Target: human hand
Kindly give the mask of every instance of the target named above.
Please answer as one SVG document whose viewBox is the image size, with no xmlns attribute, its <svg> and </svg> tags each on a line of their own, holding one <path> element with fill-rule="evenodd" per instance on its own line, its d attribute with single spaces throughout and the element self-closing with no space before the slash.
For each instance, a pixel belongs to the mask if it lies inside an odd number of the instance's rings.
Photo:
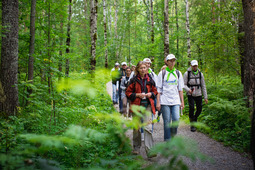
<svg viewBox="0 0 255 170">
<path fill-rule="evenodd" d="M 208 99 L 204 99 L 206 105 L 207 103 L 208 105 Z"/>
<path fill-rule="evenodd" d="M 190 94 L 192 95 L 194 91 L 194 88 L 191 88 L 189 91 Z"/>
<path fill-rule="evenodd" d="M 138 97 L 142 99 L 147 96 L 144 94 L 146 93 L 136 93 L 136 97 Z"/>
<path fill-rule="evenodd" d="M 159 102 L 158 102 L 157 101 L 156 108 L 159 112 L 161 108 L 161 106 Z"/>
<path fill-rule="evenodd" d="M 151 93 L 147 93 L 146 96 L 148 98 L 149 98 L 153 95 Z"/>
<path fill-rule="evenodd" d="M 180 106 L 180 110 L 181 108 L 183 110 L 185 106 L 183 102 L 182 102 Z"/>
</svg>

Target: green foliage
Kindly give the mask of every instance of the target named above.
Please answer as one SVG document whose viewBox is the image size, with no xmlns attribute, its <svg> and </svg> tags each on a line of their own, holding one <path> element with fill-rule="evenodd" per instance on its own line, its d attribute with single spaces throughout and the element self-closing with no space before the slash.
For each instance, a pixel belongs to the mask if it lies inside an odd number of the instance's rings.
<svg viewBox="0 0 255 170">
<path fill-rule="evenodd" d="M 160 143 L 155 146 L 151 149 L 151 154 L 159 154 L 163 157 L 167 159 L 170 158 L 169 162 L 167 164 L 163 165 L 160 163 L 156 163 L 145 169 L 162 169 L 160 170 L 169 169 L 173 169 L 177 170 L 178 169 L 187 170 L 188 168 L 181 158 L 183 156 L 187 157 L 193 161 L 199 160 L 204 161 L 209 160 L 213 161 L 211 159 L 199 152 L 196 142 L 190 139 L 176 136 L 169 141 L 168 142 Z"/>
<path fill-rule="evenodd" d="M 245 103 L 245 99 L 243 97 L 243 88 L 240 82 L 240 80 L 233 76 L 229 77 L 220 77 L 220 78 L 217 84 L 218 85 L 207 83 L 208 97 L 209 101 L 208 105 L 203 105 L 203 111 L 198 120 L 210 127 L 208 128 L 198 128 L 202 131 L 210 134 L 214 138 L 218 140 L 223 142 L 225 145 L 230 146 L 236 150 L 248 152 L 250 144 L 250 123 L 251 125 L 250 115 Z"/>
</svg>

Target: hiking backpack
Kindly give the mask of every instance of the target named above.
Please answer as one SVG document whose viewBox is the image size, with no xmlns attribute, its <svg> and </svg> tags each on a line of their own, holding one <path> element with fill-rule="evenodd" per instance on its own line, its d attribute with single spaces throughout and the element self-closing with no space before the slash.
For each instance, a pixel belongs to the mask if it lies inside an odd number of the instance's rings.
<svg viewBox="0 0 255 170">
<path fill-rule="evenodd" d="M 192 87 L 197 86 L 198 88 L 198 90 L 201 85 L 201 72 L 199 71 L 198 70 L 199 74 L 198 72 L 199 76 L 200 77 L 196 77 L 192 78 L 190 77 L 191 71 L 188 71 L 188 78 L 187 85 L 189 88 Z M 191 85 L 189 83 L 190 79 L 199 79 L 199 81 L 200 79 L 199 84 Z M 196 82 L 197 82 L 197 81 L 196 80 Z"/>
</svg>

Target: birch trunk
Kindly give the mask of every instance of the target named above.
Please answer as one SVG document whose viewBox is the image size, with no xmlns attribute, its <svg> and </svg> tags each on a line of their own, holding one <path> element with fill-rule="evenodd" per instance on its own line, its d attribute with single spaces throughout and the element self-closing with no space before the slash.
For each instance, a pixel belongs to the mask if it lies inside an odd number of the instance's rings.
<svg viewBox="0 0 255 170">
<path fill-rule="evenodd" d="M 105 54 L 105 68 L 108 68 L 108 56 L 107 41 L 107 28 L 106 15 L 107 11 L 106 13 L 106 0 L 103 0 L 103 8 L 104 22 L 104 40 Z"/>
<path fill-rule="evenodd" d="M 97 8 L 98 0 L 90 0 L 91 15 L 90 18 L 90 26 L 91 32 L 90 30 L 91 42 L 91 68 L 92 78 L 94 81 L 94 75 L 96 63 L 96 49 L 97 33 Z"/>
<path fill-rule="evenodd" d="M 177 38 L 176 42 L 177 40 L 176 46 L 177 54 L 176 55 L 178 59 L 179 57 L 179 30 L 178 15 L 178 9 L 177 0 L 175 0 L 175 6 L 176 20 L 176 28 L 177 34 Z M 177 67 L 179 64 L 179 62 L 177 62 Z"/>
<path fill-rule="evenodd" d="M 164 57 L 166 57 L 169 53 L 169 13 L 168 15 L 169 7 L 169 0 L 164 0 Z"/>
<path fill-rule="evenodd" d="M 151 7 L 150 5 L 151 9 L 151 43 L 154 44 L 154 22 L 153 7 L 153 0 L 150 0 L 150 3 Z M 151 66 L 153 70 L 154 68 L 154 64 L 155 66 L 154 60 L 154 56 L 153 55 L 151 56 L 152 66 Z"/>
<path fill-rule="evenodd" d="M 0 78 L 2 85 L 3 94 L 6 96 L 5 100 L 0 102 L 0 113 L 6 113 L 7 116 L 16 115 L 17 111 L 17 108 L 19 104 L 18 97 L 18 90 L 17 86 L 18 80 L 18 42 L 19 20 L 19 5 L 18 0 L 11 0 L 13 1 L 6 0 L 2 0 L 2 27 L 4 30 L 2 34 L 1 49 L 1 57 Z"/>
<path fill-rule="evenodd" d="M 191 52 L 190 37 L 190 33 L 189 18 L 189 4 L 188 0 L 185 0 L 186 8 L 186 12 L 185 10 L 186 14 L 186 23 L 187 37 L 187 55 L 190 60 L 191 57 Z"/>
<path fill-rule="evenodd" d="M 117 0 L 114 1 L 115 11 L 115 38 L 116 52 L 116 59 L 118 63 L 119 59 L 118 46 L 118 44 L 117 46 L 118 42 L 118 38 L 117 29 L 118 16 L 117 1 Z"/>
</svg>

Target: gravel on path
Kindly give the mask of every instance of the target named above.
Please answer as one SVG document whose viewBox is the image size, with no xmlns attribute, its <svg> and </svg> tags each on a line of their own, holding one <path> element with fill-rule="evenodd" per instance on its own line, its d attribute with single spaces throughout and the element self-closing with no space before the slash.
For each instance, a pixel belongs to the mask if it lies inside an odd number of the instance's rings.
<svg viewBox="0 0 255 170">
<path fill-rule="evenodd" d="M 189 126 L 182 122 L 181 122 L 178 129 L 178 136 L 183 136 L 191 139 L 197 142 L 198 147 L 200 152 L 208 156 L 214 160 L 213 162 L 208 161 L 202 162 L 199 160 L 193 162 L 189 159 L 184 157 L 183 160 L 186 164 L 191 170 L 253 170 L 253 164 L 252 160 L 231 149 L 230 147 L 226 147 L 221 143 L 214 140 L 210 138 L 206 135 L 202 133 L 198 132 L 191 132 Z M 164 134 L 163 127 L 162 115 L 159 123 L 154 124 L 153 137 L 155 144 L 163 142 L 163 136 Z M 147 159 L 144 149 L 141 149 L 141 155 L 144 159 L 148 161 L 148 165 L 156 162 L 162 165 L 163 164 L 167 163 L 168 160 L 160 156 L 153 159 Z M 111 97 L 112 95 L 112 85 L 109 81 L 106 86 L 107 86 L 107 91 Z M 126 134 L 132 142 L 132 130 L 128 130 Z M 115 108 L 118 109 L 118 105 L 115 105 Z"/>
</svg>

